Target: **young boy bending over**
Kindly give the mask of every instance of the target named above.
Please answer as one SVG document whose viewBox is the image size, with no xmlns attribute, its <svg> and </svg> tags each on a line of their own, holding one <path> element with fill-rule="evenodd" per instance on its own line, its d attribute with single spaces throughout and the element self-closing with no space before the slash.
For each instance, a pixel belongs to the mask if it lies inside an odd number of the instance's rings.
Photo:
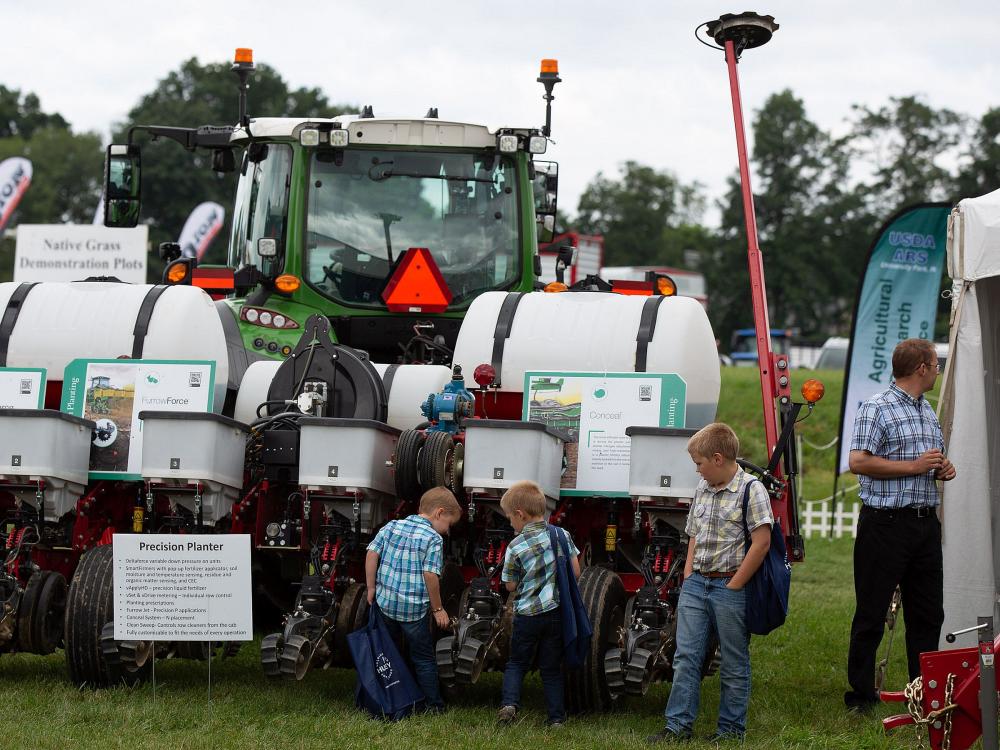
<svg viewBox="0 0 1000 750">
<path fill-rule="evenodd" d="M 536 649 L 550 727 L 561 727 L 565 721 L 564 688 L 562 669 L 562 629 L 555 563 L 557 550 L 553 550 L 545 518 L 546 502 L 541 488 L 531 480 L 514 483 L 501 498 L 501 508 L 518 535 L 507 548 L 501 580 L 514 598 L 514 616 L 509 658 L 504 673 L 501 706 L 498 715 L 499 723 L 508 724 L 516 719 L 524 676 L 531 668 Z M 580 576 L 579 552 L 568 532 L 558 528 L 555 534 L 564 536 L 569 550 L 572 569 L 576 578 Z"/>
<path fill-rule="evenodd" d="M 439 686 L 430 619 L 443 629 L 449 626 L 449 618 L 442 605 L 439 578 L 443 563 L 443 546 L 442 537 L 461 516 L 461 508 L 453 494 L 446 487 L 438 487 L 426 492 L 421 498 L 418 514 L 390 522 L 383 527 L 367 547 L 366 566 L 367 597 L 369 605 L 376 600 L 390 632 L 396 640 L 405 635 L 416 679 L 425 697 L 428 711 L 439 712 L 444 708 Z"/>
</svg>

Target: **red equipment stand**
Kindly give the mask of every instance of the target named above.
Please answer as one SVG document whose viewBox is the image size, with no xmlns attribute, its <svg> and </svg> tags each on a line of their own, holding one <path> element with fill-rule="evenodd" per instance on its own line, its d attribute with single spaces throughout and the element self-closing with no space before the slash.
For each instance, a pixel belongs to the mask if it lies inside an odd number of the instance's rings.
<svg viewBox="0 0 1000 750">
<path fill-rule="evenodd" d="M 957 634 L 979 631 L 979 644 L 975 647 L 923 653 L 920 657 L 921 675 L 900 692 L 882 692 L 880 698 L 886 702 L 905 702 L 909 713 L 891 716 L 882 720 L 884 730 L 888 731 L 904 725 L 914 725 L 920 741 L 922 727 L 927 727 L 931 747 L 935 749 L 962 750 L 969 747 L 982 735 L 984 750 L 997 750 L 997 678 L 993 657 L 1000 647 L 1000 639 L 994 636 L 992 617 L 985 617 L 974 627 L 948 634 L 945 639 L 953 643 Z"/>
</svg>

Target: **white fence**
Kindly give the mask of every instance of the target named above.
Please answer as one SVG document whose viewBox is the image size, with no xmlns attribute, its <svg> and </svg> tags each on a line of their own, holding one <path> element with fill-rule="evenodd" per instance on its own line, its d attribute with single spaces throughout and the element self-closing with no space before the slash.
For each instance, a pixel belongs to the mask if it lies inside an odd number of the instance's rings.
<svg viewBox="0 0 1000 750">
<path fill-rule="evenodd" d="M 807 539 L 813 536 L 820 536 L 829 537 L 831 530 L 831 507 L 832 498 L 814 501 L 805 501 L 801 512 L 800 529 L 803 537 Z M 847 505 L 838 503 L 833 519 L 833 537 L 840 538 L 846 535 L 855 539 L 860 507 L 860 503 L 851 503 Z"/>
</svg>

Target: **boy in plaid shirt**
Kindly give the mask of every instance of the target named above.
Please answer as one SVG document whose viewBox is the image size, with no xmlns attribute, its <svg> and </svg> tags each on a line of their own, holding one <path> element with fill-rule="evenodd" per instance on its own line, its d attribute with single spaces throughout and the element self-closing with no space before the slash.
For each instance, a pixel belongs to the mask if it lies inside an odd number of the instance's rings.
<svg viewBox="0 0 1000 750">
<path fill-rule="evenodd" d="M 501 508 L 518 535 L 507 548 L 501 580 L 514 598 L 514 615 L 509 657 L 504 673 L 501 706 L 498 715 L 499 723 L 508 724 L 515 720 L 525 673 L 530 670 L 537 647 L 539 667 L 548 715 L 548 726 L 561 727 L 565 721 L 564 686 L 561 666 L 563 645 L 560 606 L 556 577 L 555 555 L 545 519 L 546 501 L 541 488 L 532 481 L 521 481 L 513 484 L 500 499 Z M 568 532 L 560 528 L 555 533 L 564 535 L 570 553 L 572 569 L 576 577 L 580 575 L 579 552 Z"/>
<path fill-rule="evenodd" d="M 710 630 L 717 632 L 721 653 L 721 697 L 717 729 L 711 741 L 744 738 L 750 689 L 749 633 L 745 621 L 745 593 L 743 588 L 763 562 L 770 545 L 770 527 L 773 522 L 769 497 L 764 487 L 736 463 L 740 441 L 729 425 L 715 422 L 699 430 L 688 442 L 688 450 L 702 478 L 690 508 L 685 531 L 689 539 L 682 587 L 678 603 L 674 676 L 665 714 L 666 727 L 646 739 L 651 743 L 688 741 L 698 711 L 704 656 Z M 742 513 L 743 496 L 750 482 L 747 517 L 751 546 L 746 552 Z"/>
<path fill-rule="evenodd" d="M 431 618 L 441 630 L 449 627 L 449 618 L 442 605 L 439 578 L 443 563 L 443 546 L 442 537 L 461 516 L 461 508 L 453 494 L 446 487 L 437 487 L 425 493 L 421 498 L 418 514 L 390 522 L 383 527 L 367 547 L 366 563 L 367 595 L 369 606 L 375 601 L 383 614 L 387 627 L 395 640 L 405 636 L 416 679 L 426 699 L 428 712 L 440 712 L 445 707 L 440 693 L 432 633 Z"/>
</svg>

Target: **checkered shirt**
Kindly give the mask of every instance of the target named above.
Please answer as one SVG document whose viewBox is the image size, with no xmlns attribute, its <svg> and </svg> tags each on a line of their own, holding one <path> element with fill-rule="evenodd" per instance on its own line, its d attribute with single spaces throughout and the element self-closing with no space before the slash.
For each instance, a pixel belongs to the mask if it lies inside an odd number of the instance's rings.
<svg viewBox="0 0 1000 750">
<path fill-rule="evenodd" d="M 742 506 L 744 491 L 748 482 L 754 482 L 750 491 L 747 516 L 747 525 L 751 532 L 761 525 L 773 523 L 770 499 L 764 486 L 751 475 L 739 468 L 730 482 L 717 492 L 703 479 L 699 482 L 686 524 L 685 533 L 695 540 L 693 570 L 705 573 L 729 572 L 737 570 L 745 558 L 745 544 L 746 538 L 742 518 Z"/>
<path fill-rule="evenodd" d="M 407 519 L 391 521 L 380 530 L 367 548 L 380 556 L 376 582 L 376 601 L 383 614 L 397 621 L 410 622 L 418 620 L 426 614 L 429 606 L 429 597 L 422 573 L 428 572 L 440 575 L 443 563 L 443 544 L 441 536 L 434 530 L 429 520 L 418 515 L 410 515 Z"/>
<path fill-rule="evenodd" d="M 874 396 L 861 404 L 856 416 L 850 450 L 864 450 L 875 456 L 895 461 L 912 461 L 928 450 L 935 448 L 944 451 L 942 432 L 935 413 L 924 397 L 915 398 L 893 383 L 888 390 Z M 859 475 L 860 495 L 863 503 L 874 508 L 889 508 L 935 506 L 939 503 L 933 469 L 925 474 L 882 479 Z"/>
<path fill-rule="evenodd" d="M 546 522 L 540 521 L 527 523 L 520 534 L 507 547 L 502 575 L 502 582 L 514 582 L 518 584 L 513 594 L 515 614 L 534 616 L 559 607 L 558 588 L 556 578 L 555 560 Z M 559 528 L 556 532 L 564 535 L 571 557 L 580 553 L 568 531 Z"/>
</svg>

